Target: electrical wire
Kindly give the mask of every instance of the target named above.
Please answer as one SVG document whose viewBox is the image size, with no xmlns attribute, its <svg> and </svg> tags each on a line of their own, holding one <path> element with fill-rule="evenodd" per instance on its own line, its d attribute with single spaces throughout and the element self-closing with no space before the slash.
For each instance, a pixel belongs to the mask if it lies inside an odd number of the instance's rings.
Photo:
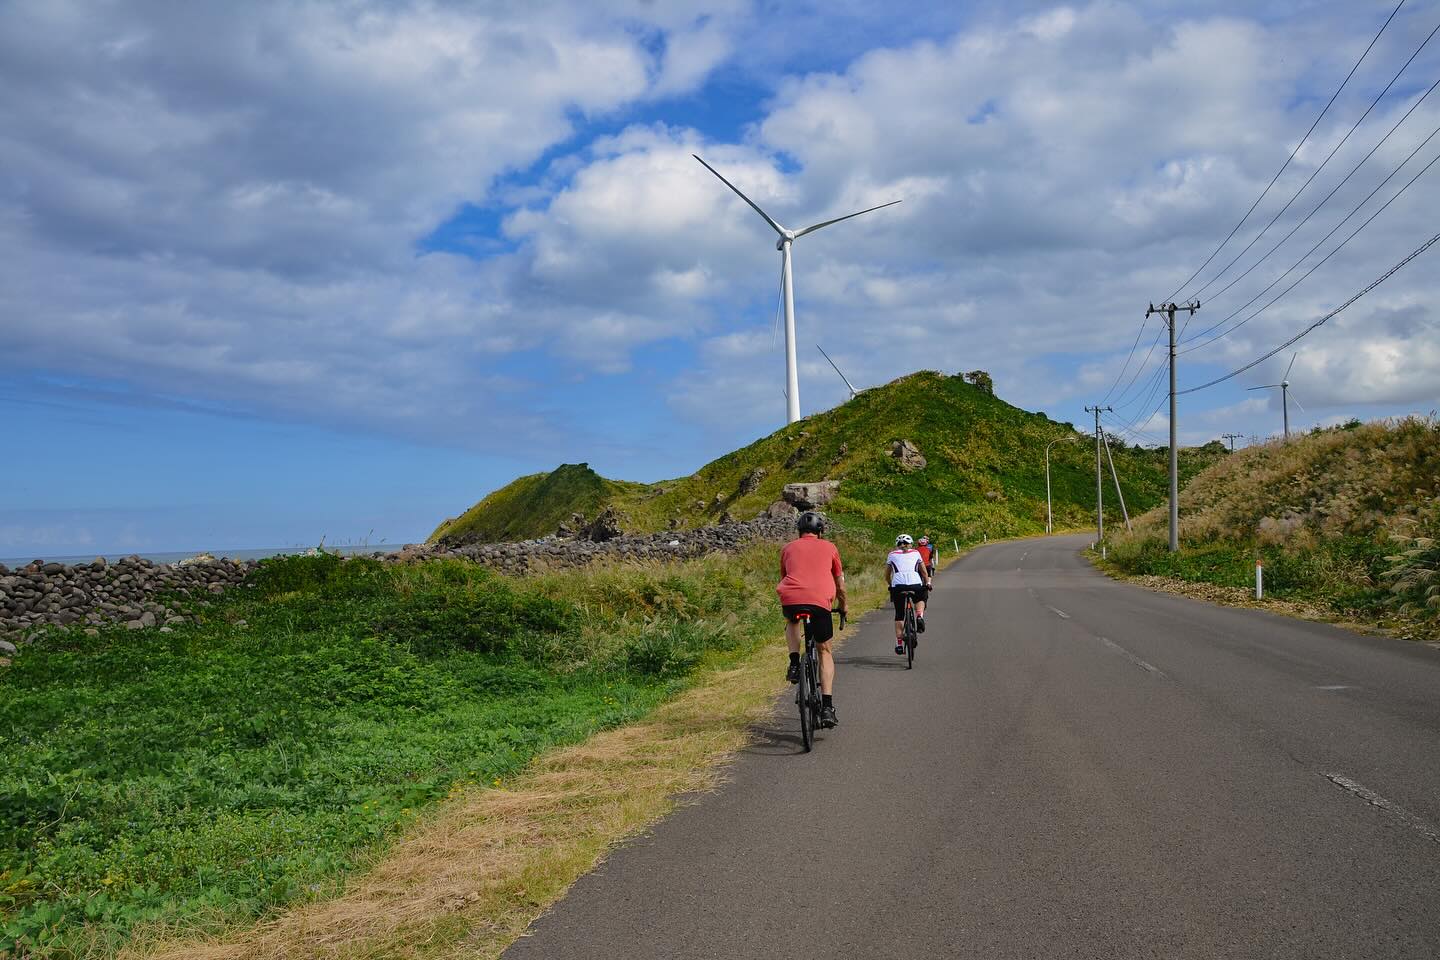
<svg viewBox="0 0 1440 960">
<path fill-rule="evenodd" d="M 1177 396 L 1197 392 L 1234 378 L 1283 351 L 1343 311 L 1398 272 L 1410 262 L 1440 241 L 1440 233 L 1437 233 L 1338 307 L 1318 319 L 1293 336 L 1261 356 L 1225 375 L 1197 386 L 1177 391 Z"/>
<path fill-rule="evenodd" d="M 1112 385 L 1107 392 L 1101 399 L 1101 403 L 1106 402 L 1114 391 L 1120 380 L 1128 369 L 1130 361 L 1134 355 L 1149 319 L 1148 314 L 1141 323 L 1138 329 L 1137 334 L 1125 362 Z"/>
<path fill-rule="evenodd" d="M 1440 86 L 1439 78 L 1411 106 L 1406 112 L 1371 149 L 1335 186 L 1326 196 L 1279 241 L 1268 251 L 1237 276 L 1233 278 L 1219 291 L 1209 299 L 1213 300 L 1222 296 L 1236 284 L 1243 279 L 1293 237 L 1350 179 L 1390 138 L 1413 112 Z M 1224 323 L 1223 321 L 1191 337 L 1186 343 L 1193 342 Z"/>
<path fill-rule="evenodd" d="M 1290 292 L 1342 249 L 1402 195 L 1440 160 L 1440 153 L 1434 158 L 1381 206 L 1377 209 L 1350 234 L 1288 287 L 1249 316 L 1209 339 L 1189 347 L 1183 352 L 1188 353 L 1200 349 L 1213 343 L 1254 319 Z M 1228 318 L 1232 318 L 1247 307 L 1295 269 L 1357 212 L 1402 167 L 1403 163 L 1383 181 L 1343 220 L 1314 246 L 1293 266 Z M 1407 158 L 1406 163 L 1431 139 L 1440 133 L 1440 126 Z"/>
<path fill-rule="evenodd" d="M 1440 30 L 1440 22 L 1426 37 L 1373 100 L 1364 112 L 1299 188 L 1262 229 L 1234 258 L 1193 294 L 1191 298 L 1198 298 L 1244 256 L 1269 230 L 1309 186 L 1381 101 L 1408 68 Z"/>
<path fill-rule="evenodd" d="M 1360 66 L 1403 6 L 1406 0 L 1399 0 L 1396 6 L 1324 107 L 1274 176 L 1244 215 L 1227 236 L 1194 273 L 1171 294 L 1165 298 L 1163 302 L 1174 302 L 1179 293 L 1189 286 L 1229 242 L 1248 219 L 1290 164 L 1352 78 Z"/>
</svg>

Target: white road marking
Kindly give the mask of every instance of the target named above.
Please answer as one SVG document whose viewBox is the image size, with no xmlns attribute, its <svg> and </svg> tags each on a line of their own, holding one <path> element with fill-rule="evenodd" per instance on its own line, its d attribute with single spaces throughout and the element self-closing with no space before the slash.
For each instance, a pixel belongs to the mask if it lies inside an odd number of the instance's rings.
<svg viewBox="0 0 1440 960">
<path fill-rule="evenodd" d="M 1425 821 L 1407 811 L 1398 805 L 1355 781 L 1338 773 L 1322 773 L 1326 779 L 1370 804 L 1387 812 L 1398 818 L 1404 824 L 1434 842 L 1440 843 L 1440 832 Z"/>
<path fill-rule="evenodd" d="M 1070 619 L 1070 616 L 1057 608 L 1050 606 L 1048 609 L 1063 619 Z"/>
<path fill-rule="evenodd" d="M 1168 679 L 1167 675 L 1157 667 L 1133 654 L 1125 648 L 1105 637 L 1100 637 L 1101 642 L 1140 668 L 1162 679 Z"/>
<path fill-rule="evenodd" d="M 1313 689 L 1325 691 L 1335 691 L 1346 690 L 1356 688 L 1352 685 L 1344 684 L 1333 684 L 1331 685 L 1318 685 Z"/>
</svg>

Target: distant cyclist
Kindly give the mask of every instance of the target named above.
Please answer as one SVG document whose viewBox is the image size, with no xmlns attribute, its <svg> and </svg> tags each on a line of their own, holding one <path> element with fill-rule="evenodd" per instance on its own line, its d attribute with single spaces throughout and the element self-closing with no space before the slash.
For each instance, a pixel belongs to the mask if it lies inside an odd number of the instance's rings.
<svg viewBox="0 0 1440 960">
<path fill-rule="evenodd" d="M 820 663 L 820 683 L 822 695 L 822 707 L 819 719 L 821 727 L 832 728 L 839 724 L 833 702 L 834 665 L 830 641 L 834 633 L 831 605 L 838 597 L 838 610 L 843 614 L 848 613 L 843 568 L 838 550 L 833 543 L 822 539 L 825 522 L 821 514 L 808 510 L 797 518 L 798 538 L 783 547 L 780 556 L 780 581 L 777 587 L 786 624 L 789 661 L 786 677 L 793 684 L 800 680 L 800 652 L 804 633 L 799 614 L 808 613 Z"/>
<path fill-rule="evenodd" d="M 927 536 L 921 536 L 917 543 L 916 549 L 922 556 L 927 572 L 927 579 L 933 583 L 938 557 L 938 549 L 932 544 Z"/>
<path fill-rule="evenodd" d="M 895 541 L 896 548 L 888 555 L 886 568 L 895 615 L 896 654 L 902 655 L 906 653 L 903 638 L 903 623 L 906 596 L 911 597 L 916 611 L 918 632 L 925 632 L 924 615 L 929 583 L 925 565 L 919 552 L 914 549 L 913 538 L 908 534 L 900 534 Z"/>
</svg>

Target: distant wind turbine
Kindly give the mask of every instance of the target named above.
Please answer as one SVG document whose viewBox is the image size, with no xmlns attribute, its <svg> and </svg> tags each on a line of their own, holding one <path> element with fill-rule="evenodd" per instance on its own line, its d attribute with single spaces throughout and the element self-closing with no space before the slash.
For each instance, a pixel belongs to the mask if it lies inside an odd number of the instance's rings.
<svg viewBox="0 0 1440 960">
<path fill-rule="evenodd" d="M 1288 379 L 1289 374 L 1298 355 L 1298 351 L 1292 358 L 1281 381 L 1276 384 L 1264 385 L 1248 388 L 1250 390 L 1269 389 L 1279 387 L 1282 391 L 1282 411 L 1284 428 L 1284 438 L 1287 442 L 1289 438 L 1289 426 L 1288 409 L 1290 381 Z M 1296 398 L 1297 407 L 1304 413 L 1304 408 Z"/>
<path fill-rule="evenodd" d="M 795 333 L 793 285 L 791 258 L 791 245 L 797 239 L 824 227 L 902 202 L 896 200 L 832 219 L 820 222 L 796 231 L 785 228 L 701 158 L 692 154 L 696 159 L 761 216 L 779 237 L 776 247 L 782 254 L 782 284 L 784 307 L 787 374 L 786 387 L 787 416 L 789 424 L 801 420 Z"/>
<path fill-rule="evenodd" d="M 848 379 L 831 357 L 817 344 L 817 348 L 834 369 L 844 382 L 849 391 L 850 399 L 854 399 L 858 395 L 858 391 Z"/>
</svg>

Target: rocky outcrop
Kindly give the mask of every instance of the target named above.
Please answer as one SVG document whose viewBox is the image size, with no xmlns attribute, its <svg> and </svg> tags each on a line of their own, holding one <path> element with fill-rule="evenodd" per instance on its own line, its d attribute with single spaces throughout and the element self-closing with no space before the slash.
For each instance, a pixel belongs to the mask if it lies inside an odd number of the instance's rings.
<svg viewBox="0 0 1440 960">
<path fill-rule="evenodd" d="M 758 489 L 761 483 L 767 475 L 767 471 L 762 467 L 756 467 L 748 473 L 741 480 L 738 489 L 738 495 L 743 496 L 748 495 Z"/>
<path fill-rule="evenodd" d="M 771 503 L 759 517 L 764 518 L 777 519 L 784 518 L 793 518 L 799 512 L 795 505 L 781 499 Z"/>
<path fill-rule="evenodd" d="M 620 525 L 620 517 L 613 508 L 607 507 L 593 520 L 585 530 L 584 535 L 585 539 L 592 542 L 601 543 L 610 541 L 623 536 L 623 531 Z"/>
<path fill-rule="evenodd" d="M 831 502 L 837 493 L 841 481 L 835 480 L 824 480 L 815 482 L 786 484 L 782 491 L 783 499 L 800 510 L 808 510 L 823 506 Z"/>
<path fill-rule="evenodd" d="M 902 470 L 909 472 L 917 471 L 925 468 L 928 462 L 914 443 L 906 438 L 892 443 L 889 451 L 891 456 L 897 459 Z"/>
</svg>

